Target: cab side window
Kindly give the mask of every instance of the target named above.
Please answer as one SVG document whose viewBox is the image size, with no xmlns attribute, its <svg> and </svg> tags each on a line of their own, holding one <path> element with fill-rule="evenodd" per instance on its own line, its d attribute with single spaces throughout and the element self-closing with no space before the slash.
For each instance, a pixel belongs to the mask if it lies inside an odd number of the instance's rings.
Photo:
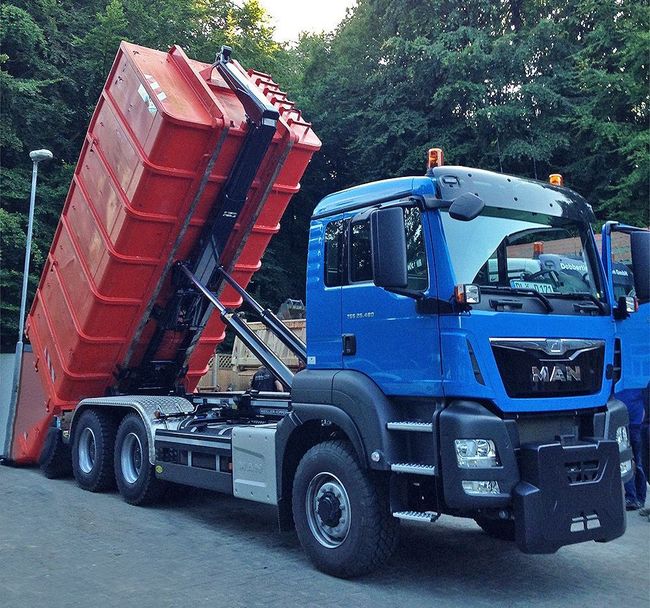
<svg viewBox="0 0 650 608">
<path fill-rule="evenodd" d="M 362 282 L 371 281 L 373 277 L 372 272 L 372 262 L 370 238 L 370 228 L 368 220 L 352 223 L 350 230 L 350 282 Z"/>
<path fill-rule="evenodd" d="M 615 299 L 625 296 L 632 296 L 636 295 L 634 284 L 634 270 L 631 257 L 631 239 L 629 234 L 615 231 L 612 234 L 611 254 L 612 274 L 612 279 Z"/>
<path fill-rule="evenodd" d="M 408 281 L 407 288 L 411 290 L 422 291 L 428 289 L 428 269 L 424 236 L 420 210 L 416 207 L 405 207 L 404 212 L 407 253 L 407 273 Z"/>
<path fill-rule="evenodd" d="M 344 220 L 339 220 L 328 223 L 325 232 L 325 285 L 329 287 L 339 286 L 343 284 L 343 262 Z"/>
<path fill-rule="evenodd" d="M 325 228 L 325 286 L 332 287 L 355 283 L 372 282 L 373 276 L 370 231 L 370 223 L 368 219 L 358 221 L 338 220 L 330 222 Z M 407 253 L 407 262 L 408 290 L 424 291 L 429 287 L 428 270 L 425 241 L 420 210 L 416 207 L 403 207 Z"/>
</svg>

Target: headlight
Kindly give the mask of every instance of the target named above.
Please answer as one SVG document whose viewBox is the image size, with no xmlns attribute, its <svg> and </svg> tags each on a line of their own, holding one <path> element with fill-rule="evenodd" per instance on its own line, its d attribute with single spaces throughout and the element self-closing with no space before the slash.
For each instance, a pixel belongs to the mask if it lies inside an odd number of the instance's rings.
<svg viewBox="0 0 650 608">
<path fill-rule="evenodd" d="M 500 488 L 497 481 L 474 481 L 464 480 L 462 482 L 462 486 L 465 493 L 469 495 L 473 495 L 500 494 Z"/>
<path fill-rule="evenodd" d="M 494 442 L 492 440 L 480 439 L 455 439 L 455 449 L 459 468 L 487 468 L 501 466 Z"/>
<path fill-rule="evenodd" d="M 619 450 L 622 451 L 630 447 L 629 439 L 628 434 L 627 428 L 625 425 L 617 428 L 616 433 L 616 439 L 619 446 Z"/>
</svg>

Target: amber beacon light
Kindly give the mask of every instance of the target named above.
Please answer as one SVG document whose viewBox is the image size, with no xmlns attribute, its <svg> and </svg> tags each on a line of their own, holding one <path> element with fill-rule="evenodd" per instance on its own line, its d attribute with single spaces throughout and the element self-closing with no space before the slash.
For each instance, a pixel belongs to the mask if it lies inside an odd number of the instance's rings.
<svg viewBox="0 0 650 608">
<path fill-rule="evenodd" d="M 435 167 L 439 167 L 443 165 L 443 150 L 440 148 L 432 148 L 428 150 L 428 169 L 431 169 Z"/>
<path fill-rule="evenodd" d="M 563 186 L 564 182 L 563 178 L 561 174 L 553 174 L 549 175 L 549 183 L 556 186 Z"/>
</svg>

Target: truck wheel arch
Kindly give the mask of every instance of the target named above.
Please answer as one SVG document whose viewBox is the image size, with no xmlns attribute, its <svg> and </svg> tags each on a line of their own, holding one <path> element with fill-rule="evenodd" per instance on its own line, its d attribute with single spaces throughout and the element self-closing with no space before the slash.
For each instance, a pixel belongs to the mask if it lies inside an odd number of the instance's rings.
<svg viewBox="0 0 650 608">
<path fill-rule="evenodd" d="M 176 413 L 190 414 L 194 409 L 192 403 L 181 397 L 157 396 L 120 396 L 116 397 L 90 398 L 82 400 L 75 409 L 70 424 L 70 438 L 72 439 L 75 430 L 75 426 L 82 412 L 90 408 L 94 408 L 98 411 L 109 412 L 115 416 L 117 424 L 127 413 L 136 412 L 141 418 L 149 436 L 149 458 L 150 464 L 155 465 L 155 432 L 158 412 L 165 414 Z"/>
<path fill-rule="evenodd" d="M 304 370 L 295 376 L 291 392 L 293 410 L 302 416 L 311 417 L 309 413 L 319 407 L 328 412 L 319 417 L 336 423 L 349 435 L 356 450 L 359 445 L 365 448 L 359 459 L 374 470 L 389 470 L 391 463 L 396 461 L 397 456 L 394 452 L 394 443 L 390 437 L 387 422 L 399 419 L 396 406 L 382 391 L 373 380 L 364 374 L 353 370 Z M 377 450 L 380 458 L 371 460 L 370 455 Z M 359 443 L 355 445 L 354 433 L 358 433 Z M 342 414 L 338 419 L 334 412 Z"/>
<path fill-rule="evenodd" d="M 293 529 L 292 506 L 292 493 L 293 479 L 299 463 L 306 452 L 314 446 L 326 440 L 336 438 L 349 442 L 362 468 L 366 469 L 367 465 L 363 443 L 359 433 L 349 416 L 335 407 L 327 405 L 298 404 L 289 415 L 278 424 L 276 436 L 276 463 L 280 530 L 287 531 Z"/>
<path fill-rule="evenodd" d="M 292 530 L 291 497 L 293 477 L 302 456 L 313 446 L 332 437 L 349 441 L 363 469 L 389 470 L 392 457 L 386 422 L 394 418 L 394 407 L 373 381 L 360 372 L 335 370 L 305 370 L 296 376 L 292 392 L 292 411 L 278 424 L 276 436 L 276 464 L 278 493 L 279 525 L 281 530 Z M 370 458 L 373 451 L 379 452 L 380 458 L 377 462 Z"/>
</svg>

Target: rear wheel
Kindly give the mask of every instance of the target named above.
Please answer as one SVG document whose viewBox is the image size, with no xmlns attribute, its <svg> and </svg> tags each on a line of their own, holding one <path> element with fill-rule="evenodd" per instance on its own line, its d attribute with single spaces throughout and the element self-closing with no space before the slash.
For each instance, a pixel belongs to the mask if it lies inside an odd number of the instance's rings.
<svg viewBox="0 0 650 608">
<path fill-rule="evenodd" d="M 511 519 L 504 520 L 481 517 L 479 518 L 475 518 L 476 523 L 490 536 L 502 540 L 511 541 L 515 540 L 515 521 Z"/>
<path fill-rule="evenodd" d="M 72 465 L 70 445 L 63 442 L 61 430 L 53 426 L 49 429 L 39 460 L 39 466 L 45 477 L 49 479 L 54 479 L 71 476 L 72 472 Z"/>
<path fill-rule="evenodd" d="M 119 492 L 127 503 L 135 505 L 141 505 L 150 504 L 160 499 L 164 493 L 167 484 L 155 477 L 154 467 L 149 463 L 149 438 L 142 420 L 138 414 L 133 413 L 126 416 L 122 421 L 118 430 L 115 445 L 114 462 L 115 476 Z"/>
<path fill-rule="evenodd" d="M 388 504 L 386 480 L 377 474 L 362 469 L 352 449 L 346 441 L 328 441 L 312 447 L 304 456 L 298 466 L 293 482 L 293 515 L 299 540 L 311 560 L 321 570 L 336 577 L 348 578 L 365 574 L 378 567 L 390 557 L 397 543 L 398 521 L 391 515 Z"/>
<path fill-rule="evenodd" d="M 115 483 L 113 464 L 113 449 L 116 431 L 116 425 L 112 417 L 103 412 L 90 408 L 82 413 L 78 422 L 75 427 L 72 451 L 72 465 L 74 477 L 81 488 L 94 492 L 104 491 L 113 488 Z"/>
</svg>

